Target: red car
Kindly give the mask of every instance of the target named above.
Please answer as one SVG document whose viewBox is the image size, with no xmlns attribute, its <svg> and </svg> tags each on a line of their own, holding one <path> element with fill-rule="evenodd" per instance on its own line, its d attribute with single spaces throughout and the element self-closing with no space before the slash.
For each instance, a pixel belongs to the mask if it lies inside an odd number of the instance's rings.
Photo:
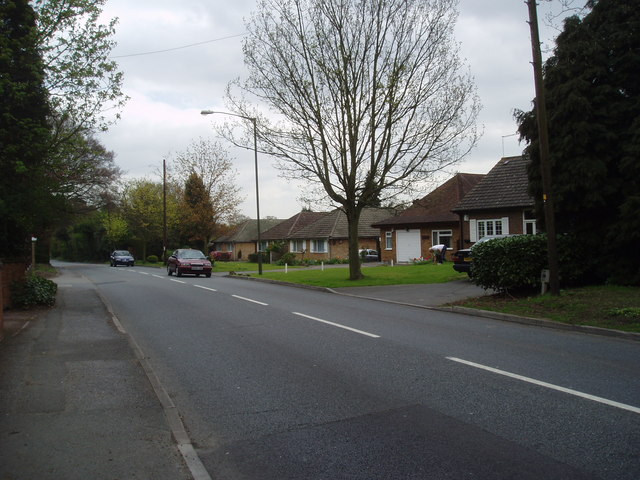
<svg viewBox="0 0 640 480">
<path fill-rule="evenodd" d="M 207 277 L 211 277 L 212 269 L 212 264 L 201 251 L 192 249 L 179 249 L 174 251 L 172 255 L 167 260 L 167 272 L 169 276 L 174 273 L 179 277 L 185 274 L 192 274 L 198 276 L 202 274 Z"/>
</svg>

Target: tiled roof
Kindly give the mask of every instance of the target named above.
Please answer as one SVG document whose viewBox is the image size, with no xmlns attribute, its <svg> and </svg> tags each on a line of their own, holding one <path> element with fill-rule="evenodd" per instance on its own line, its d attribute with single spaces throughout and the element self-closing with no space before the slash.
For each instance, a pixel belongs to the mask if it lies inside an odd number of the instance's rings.
<svg viewBox="0 0 640 480">
<path fill-rule="evenodd" d="M 328 214 L 327 212 L 318 212 L 302 211 L 286 220 L 282 221 L 268 230 L 263 232 L 261 236 L 261 240 L 282 240 L 288 238 L 294 232 L 299 229 L 303 228 L 312 223 L 317 221 Z"/>
<path fill-rule="evenodd" d="M 303 239 L 315 238 L 344 239 L 348 238 L 348 225 L 346 215 L 341 210 L 337 209 L 304 228 L 295 231 L 288 237 Z M 359 237 L 379 237 L 379 230 L 372 227 L 371 225 L 376 222 L 389 217 L 394 211 L 393 209 L 383 208 L 366 208 L 362 211 L 359 223 Z"/>
<path fill-rule="evenodd" d="M 492 210 L 519 207 L 530 207 L 534 205 L 534 200 L 528 192 L 528 177 L 527 172 L 528 158 L 521 156 L 502 158 L 476 186 L 453 208 L 453 212 L 466 212 L 482 210 Z"/>
<path fill-rule="evenodd" d="M 244 221 L 235 229 L 230 233 L 215 239 L 216 242 L 252 242 L 257 240 L 257 220 L 253 219 Z M 281 219 L 261 219 L 260 222 L 261 237 L 264 232 L 285 221 Z"/>
<path fill-rule="evenodd" d="M 430 193 L 421 199 L 414 202 L 414 204 L 395 217 L 387 218 L 375 224 L 376 227 L 416 224 L 433 223 L 454 222 L 458 221 L 458 216 L 450 211 L 486 176 L 482 174 L 459 173 L 438 187 Z"/>
</svg>

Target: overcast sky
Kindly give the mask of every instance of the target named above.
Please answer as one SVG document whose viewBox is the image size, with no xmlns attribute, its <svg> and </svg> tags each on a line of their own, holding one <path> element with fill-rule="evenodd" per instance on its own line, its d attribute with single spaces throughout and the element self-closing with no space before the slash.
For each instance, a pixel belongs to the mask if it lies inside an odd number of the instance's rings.
<svg viewBox="0 0 640 480">
<path fill-rule="evenodd" d="M 119 17 L 115 39 L 118 44 L 112 53 L 124 74 L 124 91 L 130 98 L 119 122 L 100 138 L 106 148 L 115 152 L 118 165 L 131 177 L 153 177 L 161 169 L 162 159 L 184 150 L 194 140 L 201 138 L 217 140 L 212 128 L 213 122 L 225 120 L 219 116 L 200 116 L 201 109 L 224 110 L 223 95 L 228 81 L 245 74 L 241 47 L 245 20 L 255 6 L 255 0 L 112 0 L 108 0 L 103 12 L 106 18 Z M 445 180 L 456 172 L 485 173 L 503 156 L 518 155 L 522 150 L 515 136 L 516 126 L 513 116 L 514 109 L 530 110 L 534 92 L 528 10 L 524 0 L 460 0 L 456 36 L 475 80 L 483 108 L 477 120 L 484 133 L 477 147 L 455 168 L 443 174 Z M 259 163 L 261 217 L 289 218 L 301 209 L 299 187 L 280 178 L 269 157 L 260 156 Z M 252 152 L 228 146 L 238 173 L 236 180 L 245 198 L 240 211 L 254 219 L 256 214 L 254 158 Z M 540 4 L 541 36 L 550 46 L 554 31 L 542 25 L 545 15 L 558 4 L 556 0 Z"/>
</svg>

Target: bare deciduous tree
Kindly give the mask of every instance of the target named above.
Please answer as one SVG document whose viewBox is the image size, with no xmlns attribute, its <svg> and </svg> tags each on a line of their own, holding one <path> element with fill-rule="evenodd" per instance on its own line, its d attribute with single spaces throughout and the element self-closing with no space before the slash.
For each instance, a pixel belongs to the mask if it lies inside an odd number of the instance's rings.
<svg viewBox="0 0 640 480">
<path fill-rule="evenodd" d="M 458 47 L 452 36 L 457 14 L 457 0 L 260 0 L 247 26 L 249 33 L 243 48 L 249 74 L 245 80 L 233 82 L 228 89 L 229 107 L 238 114 L 258 118 L 260 149 L 276 157 L 285 176 L 319 185 L 325 197 L 344 211 L 349 223 L 350 279 L 362 278 L 358 254 L 358 222 L 362 208 L 379 205 L 398 195 L 410 192 L 416 183 L 427 179 L 435 172 L 460 160 L 477 141 L 476 119 L 479 108 L 475 87 L 458 54 Z M 233 137 L 233 130 L 227 127 L 223 134 L 240 145 L 244 141 Z M 251 103 L 268 106 L 271 115 L 262 114 Z"/>
<path fill-rule="evenodd" d="M 200 138 L 191 142 L 186 150 L 177 153 L 170 163 L 169 170 L 175 181 L 184 186 L 193 172 L 203 181 L 205 191 L 211 202 L 213 216 L 212 223 L 217 228 L 238 215 L 238 207 L 242 200 L 240 189 L 234 182 L 237 172 L 234 168 L 228 152 L 220 143 Z M 215 236 L 216 231 L 209 231 L 209 236 Z M 205 249 L 210 238 L 206 238 Z"/>
</svg>

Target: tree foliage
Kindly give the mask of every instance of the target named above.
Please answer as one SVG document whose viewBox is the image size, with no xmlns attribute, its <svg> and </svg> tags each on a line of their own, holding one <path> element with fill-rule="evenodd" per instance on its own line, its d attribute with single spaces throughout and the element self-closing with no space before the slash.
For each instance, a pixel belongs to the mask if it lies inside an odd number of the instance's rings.
<svg viewBox="0 0 640 480">
<path fill-rule="evenodd" d="M 34 7 L 38 15 L 38 45 L 43 57 L 46 76 L 46 86 L 49 91 L 57 142 L 61 143 L 78 133 L 88 134 L 106 129 L 118 117 L 112 113 L 123 106 L 126 99 L 121 90 L 123 77 L 116 64 L 109 56 L 115 44 L 113 36 L 117 19 L 111 19 L 106 25 L 101 23 L 102 6 L 107 0 L 34 0 Z"/>
<path fill-rule="evenodd" d="M 588 2 L 589 11 L 583 18 L 571 17 L 565 21 L 563 32 L 557 38 L 554 54 L 545 64 L 544 73 L 550 137 L 550 159 L 552 171 L 552 193 L 555 197 L 556 221 L 558 233 L 575 233 L 601 261 L 594 271 L 595 279 L 610 278 L 625 282 L 640 282 L 640 253 L 637 248 L 640 238 L 640 85 L 640 0 L 621 2 L 609 0 Z M 535 107 L 531 112 L 520 112 L 518 116 L 520 134 L 529 143 L 527 150 L 531 157 L 530 184 L 540 212 L 541 186 Z"/>
<path fill-rule="evenodd" d="M 213 231 L 215 227 L 214 213 L 213 204 L 202 179 L 197 173 L 192 172 L 189 176 L 185 184 L 184 191 L 184 195 L 180 217 L 180 224 L 182 232 L 191 242 L 198 242 L 201 249 L 205 249 L 209 243 Z"/>
<path fill-rule="evenodd" d="M 27 0 L 3 0 L 0 4 L 0 166 L 2 172 L 0 179 L 0 253 L 3 257 L 22 254 L 29 241 L 26 237 L 36 232 L 51 210 L 50 182 L 45 162 L 50 135 L 48 120 L 50 114 L 47 92 L 44 86 L 44 70 L 36 41 L 37 36 L 34 12 Z"/>
<path fill-rule="evenodd" d="M 284 175 L 299 180 L 307 180 L 317 187 L 317 195 L 344 209 L 350 226 L 350 278 L 361 278 L 357 239 L 357 225 L 362 208 L 381 204 L 390 198 L 407 192 L 438 170 L 459 160 L 476 141 L 475 119 L 479 108 L 474 85 L 464 70 L 452 35 L 457 15 L 455 0 L 425 0 L 418 2 L 398 0 L 262 0 L 247 26 L 249 33 L 243 50 L 249 74 L 245 81 L 234 83 L 245 96 L 234 96 L 233 85 L 228 92 L 230 107 L 241 115 L 260 118 L 259 135 L 262 149 L 277 158 Z M 262 116 L 247 103 L 254 100 L 270 108 L 271 116 Z"/>
<path fill-rule="evenodd" d="M 218 224 L 228 222 L 238 215 L 238 206 L 241 202 L 240 189 L 235 183 L 234 179 L 238 176 L 228 152 L 219 142 L 199 138 L 191 143 L 184 151 L 178 152 L 172 162 L 171 174 L 176 181 L 184 185 L 194 172 L 201 179 L 206 193 L 212 205 L 212 215 L 214 222 Z"/>
</svg>

